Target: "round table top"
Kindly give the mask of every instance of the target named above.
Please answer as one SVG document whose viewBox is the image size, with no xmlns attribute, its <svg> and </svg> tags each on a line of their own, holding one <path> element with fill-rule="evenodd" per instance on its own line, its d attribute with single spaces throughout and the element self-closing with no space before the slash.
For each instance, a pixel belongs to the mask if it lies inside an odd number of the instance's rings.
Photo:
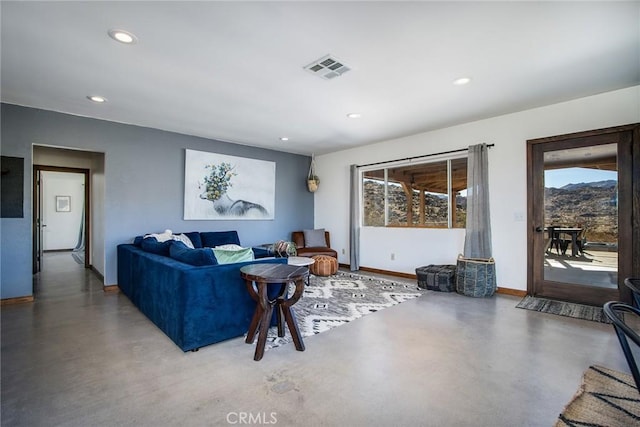
<svg viewBox="0 0 640 427">
<path fill-rule="evenodd" d="M 304 267 L 284 264 L 276 264 L 265 263 L 261 264 L 252 264 L 244 266 L 240 269 L 241 277 L 258 282 L 275 283 L 298 281 L 308 276 L 309 273 L 308 268 Z"/>
<path fill-rule="evenodd" d="M 288 263 L 289 265 L 300 266 L 307 266 L 315 263 L 315 261 L 313 258 L 305 257 L 294 256 L 290 256 L 289 258 L 288 256 Z"/>
</svg>

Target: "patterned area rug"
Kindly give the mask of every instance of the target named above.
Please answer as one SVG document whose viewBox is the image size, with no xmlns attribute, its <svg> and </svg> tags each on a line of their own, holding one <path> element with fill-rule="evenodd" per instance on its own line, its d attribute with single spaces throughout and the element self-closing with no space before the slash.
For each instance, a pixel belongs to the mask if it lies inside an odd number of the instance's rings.
<svg viewBox="0 0 640 427">
<path fill-rule="evenodd" d="M 598 366 L 591 366 L 584 374 L 582 384 L 575 395 L 559 416 L 555 426 L 559 427 L 568 426 L 593 426 L 622 427 L 636 426 L 640 425 L 640 394 L 634 383 L 632 376 L 606 368 Z"/>
<path fill-rule="evenodd" d="M 347 323 L 363 316 L 423 295 L 426 291 L 418 288 L 417 284 L 410 284 L 385 280 L 373 277 L 343 272 L 339 272 L 335 275 L 324 277 L 311 275 L 302 297 L 293 307 L 302 338 L 317 334 Z M 271 327 L 268 332 L 265 350 L 293 342 L 287 326 L 285 328 L 285 337 L 277 337 L 277 327 Z M 257 341 L 257 336 L 254 341 L 254 346 Z"/>
<path fill-rule="evenodd" d="M 602 308 L 591 306 L 565 302 L 529 296 L 527 296 L 515 307 L 536 311 L 569 317 L 605 323 L 611 323 L 606 317 Z"/>
</svg>

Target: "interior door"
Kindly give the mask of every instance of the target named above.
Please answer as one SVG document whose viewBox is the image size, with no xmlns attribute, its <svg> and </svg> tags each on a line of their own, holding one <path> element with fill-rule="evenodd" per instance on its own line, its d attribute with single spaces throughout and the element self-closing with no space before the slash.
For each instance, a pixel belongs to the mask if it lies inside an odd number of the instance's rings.
<svg viewBox="0 0 640 427">
<path fill-rule="evenodd" d="M 84 177 L 84 194 L 81 202 L 76 204 L 81 208 L 83 220 L 81 229 L 78 234 L 78 244 L 73 251 L 73 257 L 86 268 L 91 268 L 90 257 L 91 250 L 90 245 L 90 214 L 91 210 L 90 183 L 90 170 L 86 169 L 52 166 L 38 165 L 34 165 L 33 170 L 33 202 L 34 206 L 33 213 L 33 274 L 37 273 L 43 270 L 44 230 L 47 225 L 44 219 L 43 197 L 54 197 L 55 195 L 49 194 L 45 194 L 45 187 L 43 184 L 43 172 L 53 172 L 71 174 L 82 174 Z"/>
<path fill-rule="evenodd" d="M 553 299 L 600 306 L 608 301 L 619 300 L 630 302 L 630 296 L 622 281 L 633 274 L 633 155 L 634 125 L 533 140 L 528 141 L 528 195 L 529 239 L 528 294 Z"/>
</svg>

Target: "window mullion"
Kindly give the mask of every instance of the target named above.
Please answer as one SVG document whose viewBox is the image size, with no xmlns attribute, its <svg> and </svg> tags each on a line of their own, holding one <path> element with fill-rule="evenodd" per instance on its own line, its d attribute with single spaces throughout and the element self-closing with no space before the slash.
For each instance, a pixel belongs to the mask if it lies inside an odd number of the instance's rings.
<svg viewBox="0 0 640 427">
<path fill-rule="evenodd" d="M 453 225 L 453 220 L 452 209 L 456 209 L 454 203 L 452 208 L 452 176 L 451 159 L 447 159 L 447 183 L 448 205 L 447 220 L 448 228 L 451 229 Z"/>
<path fill-rule="evenodd" d="M 384 221 L 385 227 L 388 226 L 389 222 L 389 217 L 388 212 L 389 208 L 388 203 L 388 170 L 386 167 L 384 170 Z"/>
</svg>

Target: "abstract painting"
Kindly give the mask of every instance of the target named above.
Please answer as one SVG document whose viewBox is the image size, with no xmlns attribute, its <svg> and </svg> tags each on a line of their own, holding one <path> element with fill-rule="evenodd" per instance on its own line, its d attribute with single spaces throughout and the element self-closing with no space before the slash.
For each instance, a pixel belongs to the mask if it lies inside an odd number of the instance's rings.
<svg viewBox="0 0 640 427">
<path fill-rule="evenodd" d="M 273 220 L 275 211 L 275 162 L 266 161 L 187 149 L 185 153 L 185 175 L 184 220 L 197 220 L 218 219 L 223 220 L 256 219 Z"/>
</svg>

